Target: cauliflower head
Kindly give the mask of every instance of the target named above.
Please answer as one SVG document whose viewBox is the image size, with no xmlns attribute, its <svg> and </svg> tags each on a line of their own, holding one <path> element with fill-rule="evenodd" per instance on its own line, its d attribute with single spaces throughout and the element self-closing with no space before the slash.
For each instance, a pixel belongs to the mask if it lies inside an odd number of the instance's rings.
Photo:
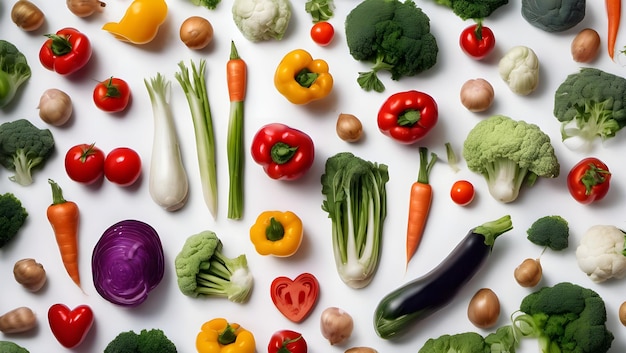
<svg viewBox="0 0 626 353">
<path fill-rule="evenodd" d="M 517 46 L 510 49 L 499 61 L 499 74 L 513 92 L 519 95 L 527 95 L 531 93 L 537 88 L 539 81 L 539 61 L 537 56 L 533 50 L 525 46 Z"/>
<path fill-rule="evenodd" d="M 611 225 L 595 225 L 588 229 L 584 234 L 576 251 L 576 256 L 579 268 L 588 275 L 591 280 L 596 283 L 600 283 L 613 278 L 620 279 L 626 277 L 626 251 L 625 247 L 626 235 L 623 231 L 616 227 Z"/>
<path fill-rule="evenodd" d="M 290 0 L 236 0 L 233 2 L 232 13 L 234 22 L 245 38 L 253 42 L 265 41 L 273 39 L 278 40 L 282 39 L 286 31 L 291 18 L 292 11 Z"/>
</svg>

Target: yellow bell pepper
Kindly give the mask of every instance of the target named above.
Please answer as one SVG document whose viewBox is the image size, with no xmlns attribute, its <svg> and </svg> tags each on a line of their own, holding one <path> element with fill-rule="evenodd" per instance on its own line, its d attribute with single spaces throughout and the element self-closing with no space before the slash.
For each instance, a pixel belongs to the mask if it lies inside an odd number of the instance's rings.
<svg viewBox="0 0 626 353">
<path fill-rule="evenodd" d="M 262 255 L 273 255 L 279 257 L 287 257 L 293 255 L 297 251 L 301 244 L 303 237 L 303 227 L 301 219 L 294 213 L 290 211 L 285 212 L 275 211 L 265 211 L 259 215 L 255 223 L 250 229 L 250 238 L 257 252 Z"/>
<path fill-rule="evenodd" d="M 331 92 L 333 85 L 333 78 L 329 71 L 329 67 L 326 61 L 319 59 L 313 59 L 310 53 L 302 49 L 297 49 L 288 53 L 280 62 L 275 73 L 274 80 L 275 88 L 292 103 L 297 104 L 305 104 L 325 97 Z"/>
<path fill-rule="evenodd" d="M 134 0 L 127 9 L 125 14 L 119 22 L 109 22 L 104 24 L 102 29 L 107 31 L 119 40 L 136 44 L 145 44 L 151 41 L 156 37 L 159 27 L 165 20 L 168 12 L 168 8 L 165 0 Z"/>
<path fill-rule="evenodd" d="M 196 348 L 199 353 L 255 353 L 256 348 L 254 336 L 251 332 L 243 328 L 239 324 L 233 323 L 229 323 L 225 318 L 216 318 L 206 322 L 202 325 L 201 330 L 198 334 L 196 340 Z"/>
</svg>

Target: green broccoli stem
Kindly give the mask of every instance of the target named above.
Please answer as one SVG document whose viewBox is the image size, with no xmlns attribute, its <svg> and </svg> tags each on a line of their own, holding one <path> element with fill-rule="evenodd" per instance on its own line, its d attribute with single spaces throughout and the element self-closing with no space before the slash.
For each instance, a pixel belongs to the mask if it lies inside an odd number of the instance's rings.
<svg viewBox="0 0 626 353">
<path fill-rule="evenodd" d="M 15 182 L 23 186 L 27 186 L 33 183 L 32 174 L 31 169 L 40 164 L 44 160 L 41 157 L 31 158 L 27 155 L 23 149 L 18 149 L 14 156 L 13 161 L 15 172 L 13 176 L 9 177 L 10 180 Z"/>
<path fill-rule="evenodd" d="M 385 88 L 384 84 L 380 80 L 377 75 L 378 71 L 383 70 L 390 71 L 394 66 L 385 62 L 384 59 L 384 55 L 378 54 L 376 60 L 370 71 L 368 72 L 359 72 L 359 77 L 358 75 L 357 81 L 361 87 L 366 91 L 384 92 Z"/>
<path fill-rule="evenodd" d="M 615 136 L 617 132 L 621 128 L 618 122 L 614 119 L 612 109 L 607 109 L 608 101 L 599 102 L 591 101 L 586 101 L 584 106 L 575 106 L 577 113 L 573 120 L 568 122 L 564 122 L 561 127 L 561 134 L 562 140 L 574 137 L 580 138 L 584 141 L 590 142 L 599 137 L 604 140 Z"/>
</svg>

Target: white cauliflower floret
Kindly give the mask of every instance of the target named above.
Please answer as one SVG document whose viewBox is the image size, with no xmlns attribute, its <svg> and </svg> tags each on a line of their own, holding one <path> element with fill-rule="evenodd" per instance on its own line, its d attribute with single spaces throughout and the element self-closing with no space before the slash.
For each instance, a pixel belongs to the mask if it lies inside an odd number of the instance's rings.
<svg viewBox="0 0 626 353">
<path fill-rule="evenodd" d="M 520 95 L 527 95 L 531 93 L 537 88 L 539 81 L 539 62 L 538 58 L 533 50 L 525 46 L 516 46 L 509 50 L 499 61 L 499 72 L 501 77 L 508 85 L 513 92 Z"/>
<path fill-rule="evenodd" d="M 292 14 L 290 0 L 235 0 L 233 4 L 232 11 L 234 22 L 246 39 L 255 42 L 274 39 L 279 40 L 283 37 L 287 29 Z"/>
<path fill-rule="evenodd" d="M 576 256 L 578 263 L 580 269 L 587 274 L 592 281 L 596 283 L 600 283 L 612 278 L 620 279 L 626 277 L 626 251 L 625 247 L 626 235 L 623 231 L 612 225 L 594 225 L 584 234 L 576 251 Z"/>
</svg>

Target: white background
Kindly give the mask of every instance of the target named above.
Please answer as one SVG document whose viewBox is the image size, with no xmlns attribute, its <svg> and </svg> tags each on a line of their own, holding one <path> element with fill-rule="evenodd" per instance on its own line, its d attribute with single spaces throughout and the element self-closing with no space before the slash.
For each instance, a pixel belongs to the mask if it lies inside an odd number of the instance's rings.
<svg viewBox="0 0 626 353">
<path fill-rule="evenodd" d="M 611 224 L 624 228 L 624 133 L 592 153 L 606 162 L 614 175 L 609 196 L 600 203 L 584 206 L 573 200 L 566 188 L 566 174 L 572 166 L 586 155 L 568 150 L 560 140 L 559 123 L 552 115 L 553 93 L 568 74 L 578 71 L 580 65 L 572 60 L 569 47 L 575 33 L 588 26 L 596 29 L 602 37 L 601 53 L 591 65 L 622 76 L 625 67 L 609 59 L 606 53 L 606 16 L 603 2 L 589 1 L 585 20 L 569 31 L 549 34 L 530 25 L 522 17 L 518 0 L 498 10 L 484 23 L 494 30 L 498 42 L 495 51 L 480 63 L 464 55 L 458 45 L 458 35 L 472 21 L 462 21 L 449 10 L 426 0 L 416 2 L 430 18 L 440 49 L 436 66 L 423 74 L 393 82 L 386 73 L 380 75 L 387 88 L 384 93 L 364 93 L 356 83 L 357 72 L 368 70 L 369 64 L 354 61 L 349 54 L 343 31 L 344 16 L 359 2 L 336 0 L 335 39 L 329 47 L 319 47 L 309 38 L 310 17 L 304 10 L 303 0 L 293 1 L 293 16 L 284 40 L 251 44 L 236 29 L 230 13 L 232 0 L 224 0 L 214 12 L 182 0 L 168 0 L 169 14 L 154 41 L 141 47 L 119 41 L 100 29 L 105 22 L 121 20 L 130 0 L 109 0 L 103 13 L 84 19 L 77 18 L 59 2 L 33 0 L 47 14 L 45 26 L 32 34 L 19 30 L 10 20 L 10 1 L 0 3 L 0 38 L 13 42 L 27 57 L 33 73 L 13 104 L 0 111 L 2 122 L 26 117 L 39 127 L 51 129 L 56 140 L 56 152 L 42 170 L 34 172 L 35 184 L 24 188 L 7 180 L 11 173 L 0 170 L 0 191 L 15 193 L 31 215 L 17 238 L 0 251 L 0 313 L 25 305 L 37 312 L 39 327 L 31 333 L 1 336 L 36 352 L 65 351 L 52 335 L 45 316 L 51 304 L 89 305 L 95 313 L 95 324 L 85 340 L 74 352 L 99 352 L 121 331 L 162 328 L 181 352 L 193 352 L 196 334 L 204 322 L 219 316 L 240 324 L 254 333 L 258 352 L 264 352 L 273 332 L 288 328 L 303 333 L 312 352 L 341 352 L 352 346 L 370 346 L 381 352 L 416 352 L 429 337 L 472 330 L 486 334 L 467 321 L 466 310 L 470 297 L 481 287 L 493 288 L 501 300 L 502 312 L 498 325 L 504 325 L 530 290 L 519 286 L 513 278 L 513 269 L 526 258 L 540 256 L 542 249 L 526 240 L 526 229 L 539 217 L 558 213 L 570 222 L 570 247 L 562 252 L 547 251 L 541 256 L 545 276 L 540 286 L 568 280 L 596 290 L 606 301 L 609 327 L 616 337 L 611 352 L 626 351 L 625 329 L 617 319 L 618 306 L 625 300 L 623 280 L 594 285 L 577 267 L 574 251 L 583 232 L 594 224 Z M 351 151 L 362 158 L 389 165 L 388 206 L 380 265 L 372 284 L 363 289 L 353 290 L 341 282 L 335 269 L 331 241 L 331 221 L 321 209 L 322 198 L 320 179 L 327 158 L 341 151 Z M 524 189 L 516 202 L 504 206 L 490 197 L 482 177 L 469 171 L 462 160 L 460 172 L 454 173 L 445 163 L 444 143 L 450 141 L 459 154 L 467 132 L 488 114 L 501 114 L 538 124 L 552 139 L 562 168 L 557 179 L 541 180 L 531 189 Z M 272 181 L 247 153 L 245 167 L 245 207 L 243 219 L 235 221 L 226 219 L 228 180 L 226 152 L 226 136 L 229 106 L 224 69 L 233 39 L 242 58 L 247 61 L 249 76 L 245 118 L 246 151 L 255 132 L 266 123 L 281 122 L 309 133 L 316 143 L 316 160 L 310 172 L 298 182 Z M 400 339 L 389 341 L 378 338 L 372 324 L 373 309 L 385 294 L 436 266 L 455 246 L 471 227 L 510 213 L 515 228 L 499 239 L 485 268 L 467 285 L 453 303 L 422 322 Z M 143 305 L 132 309 L 116 306 L 101 298 L 92 286 L 90 260 L 93 247 L 106 227 L 124 219 L 137 219 L 152 225 L 162 237 L 166 260 L 165 277 Z M 224 252 L 232 257 L 245 253 L 256 283 L 249 302 L 239 305 L 220 298 L 196 299 L 183 296 L 177 288 L 173 260 L 187 237 L 206 229 L 215 231 L 224 243 Z M 160 72 L 172 82 L 172 102 L 190 187 L 189 201 L 181 211 L 168 214 L 150 199 L 147 182 L 152 141 L 152 111 L 143 80 Z M 202 199 L 191 116 L 183 93 L 174 77 L 179 61 L 207 59 L 209 94 L 217 137 L 219 208 L 217 219 L 211 217 Z M 63 155 L 74 144 L 94 142 L 106 152 L 123 145 L 137 150 L 143 158 L 143 178 L 135 185 L 126 189 L 105 181 L 93 187 L 73 183 L 64 172 Z M 377 109 L 390 94 L 410 89 L 427 92 L 438 101 L 440 117 L 437 127 L 423 140 L 414 146 L 402 146 L 378 132 L 376 121 Z M 332 94 L 322 101 L 304 106 L 291 105 L 273 86 L 273 73 L 283 54 L 300 47 L 327 61 L 336 82 Z M 83 291 L 76 287 L 65 273 L 45 211 L 51 200 L 48 177 L 58 181 L 66 197 L 80 205 L 80 263 Z M 303 219 L 306 237 L 297 255 L 289 258 L 261 257 L 248 240 L 248 230 L 260 212 L 267 210 L 292 210 Z M 442 158 L 430 175 L 435 194 L 422 244 L 405 271 L 405 236 L 409 189 L 418 172 L 418 146 L 427 146 Z M 88 67 L 67 78 L 42 68 L 37 56 L 45 35 L 66 26 L 74 26 L 91 37 L 94 53 Z M 318 302 L 308 319 L 298 325 L 290 322 L 273 306 L 269 293 L 270 282 L 277 276 L 295 277 L 304 271 L 315 274 L 322 288 Z M 533 48 L 540 60 L 540 84 L 536 91 L 526 97 L 513 94 L 497 74 L 497 62 L 504 52 L 517 44 Z M 128 81 L 134 94 L 129 111 L 114 116 L 97 110 L 90 96 L 96 82 L 115 75 Z M 45 125 L 38 117 L 37 103 L 45 88 L 61 88 L 73 98 L 75 112 L 70 123 L 60 128 Z M 352 314 L 356 325 L 350 341 L 331 347 L 319 331 L 319 314 L 329 306 L 337 306 Z M 466 79 L 482 77 L 491 82 L 497 94 L 494 106 L 484 114 L 469 113 L 461 104 L 457 93 Z M 190 15 L 202 15 L 211 21 L 215 30 L 214 42 L 203 51 L 188 50 L 178 38 L 178 27 Z M 46 267 L 49 284 L 38 294 L 29 293 L 13 280 L 12 270 L 14 262 L 32 256 Z M 354 113 L 364 123 L 365 137 L 360 143 L 348 144 L 335 136 L 335 122 L 339 113 Z M 476 199 L 468 208 L 455 205 L 447 194 L 456 179 L 469 179 L 477 189 Z M 538 352 L 536 341 L 525 340 L 519 352 Z M 623 31 L 618 38 L 618 50 L 626 43 Z"/>
</svg>

